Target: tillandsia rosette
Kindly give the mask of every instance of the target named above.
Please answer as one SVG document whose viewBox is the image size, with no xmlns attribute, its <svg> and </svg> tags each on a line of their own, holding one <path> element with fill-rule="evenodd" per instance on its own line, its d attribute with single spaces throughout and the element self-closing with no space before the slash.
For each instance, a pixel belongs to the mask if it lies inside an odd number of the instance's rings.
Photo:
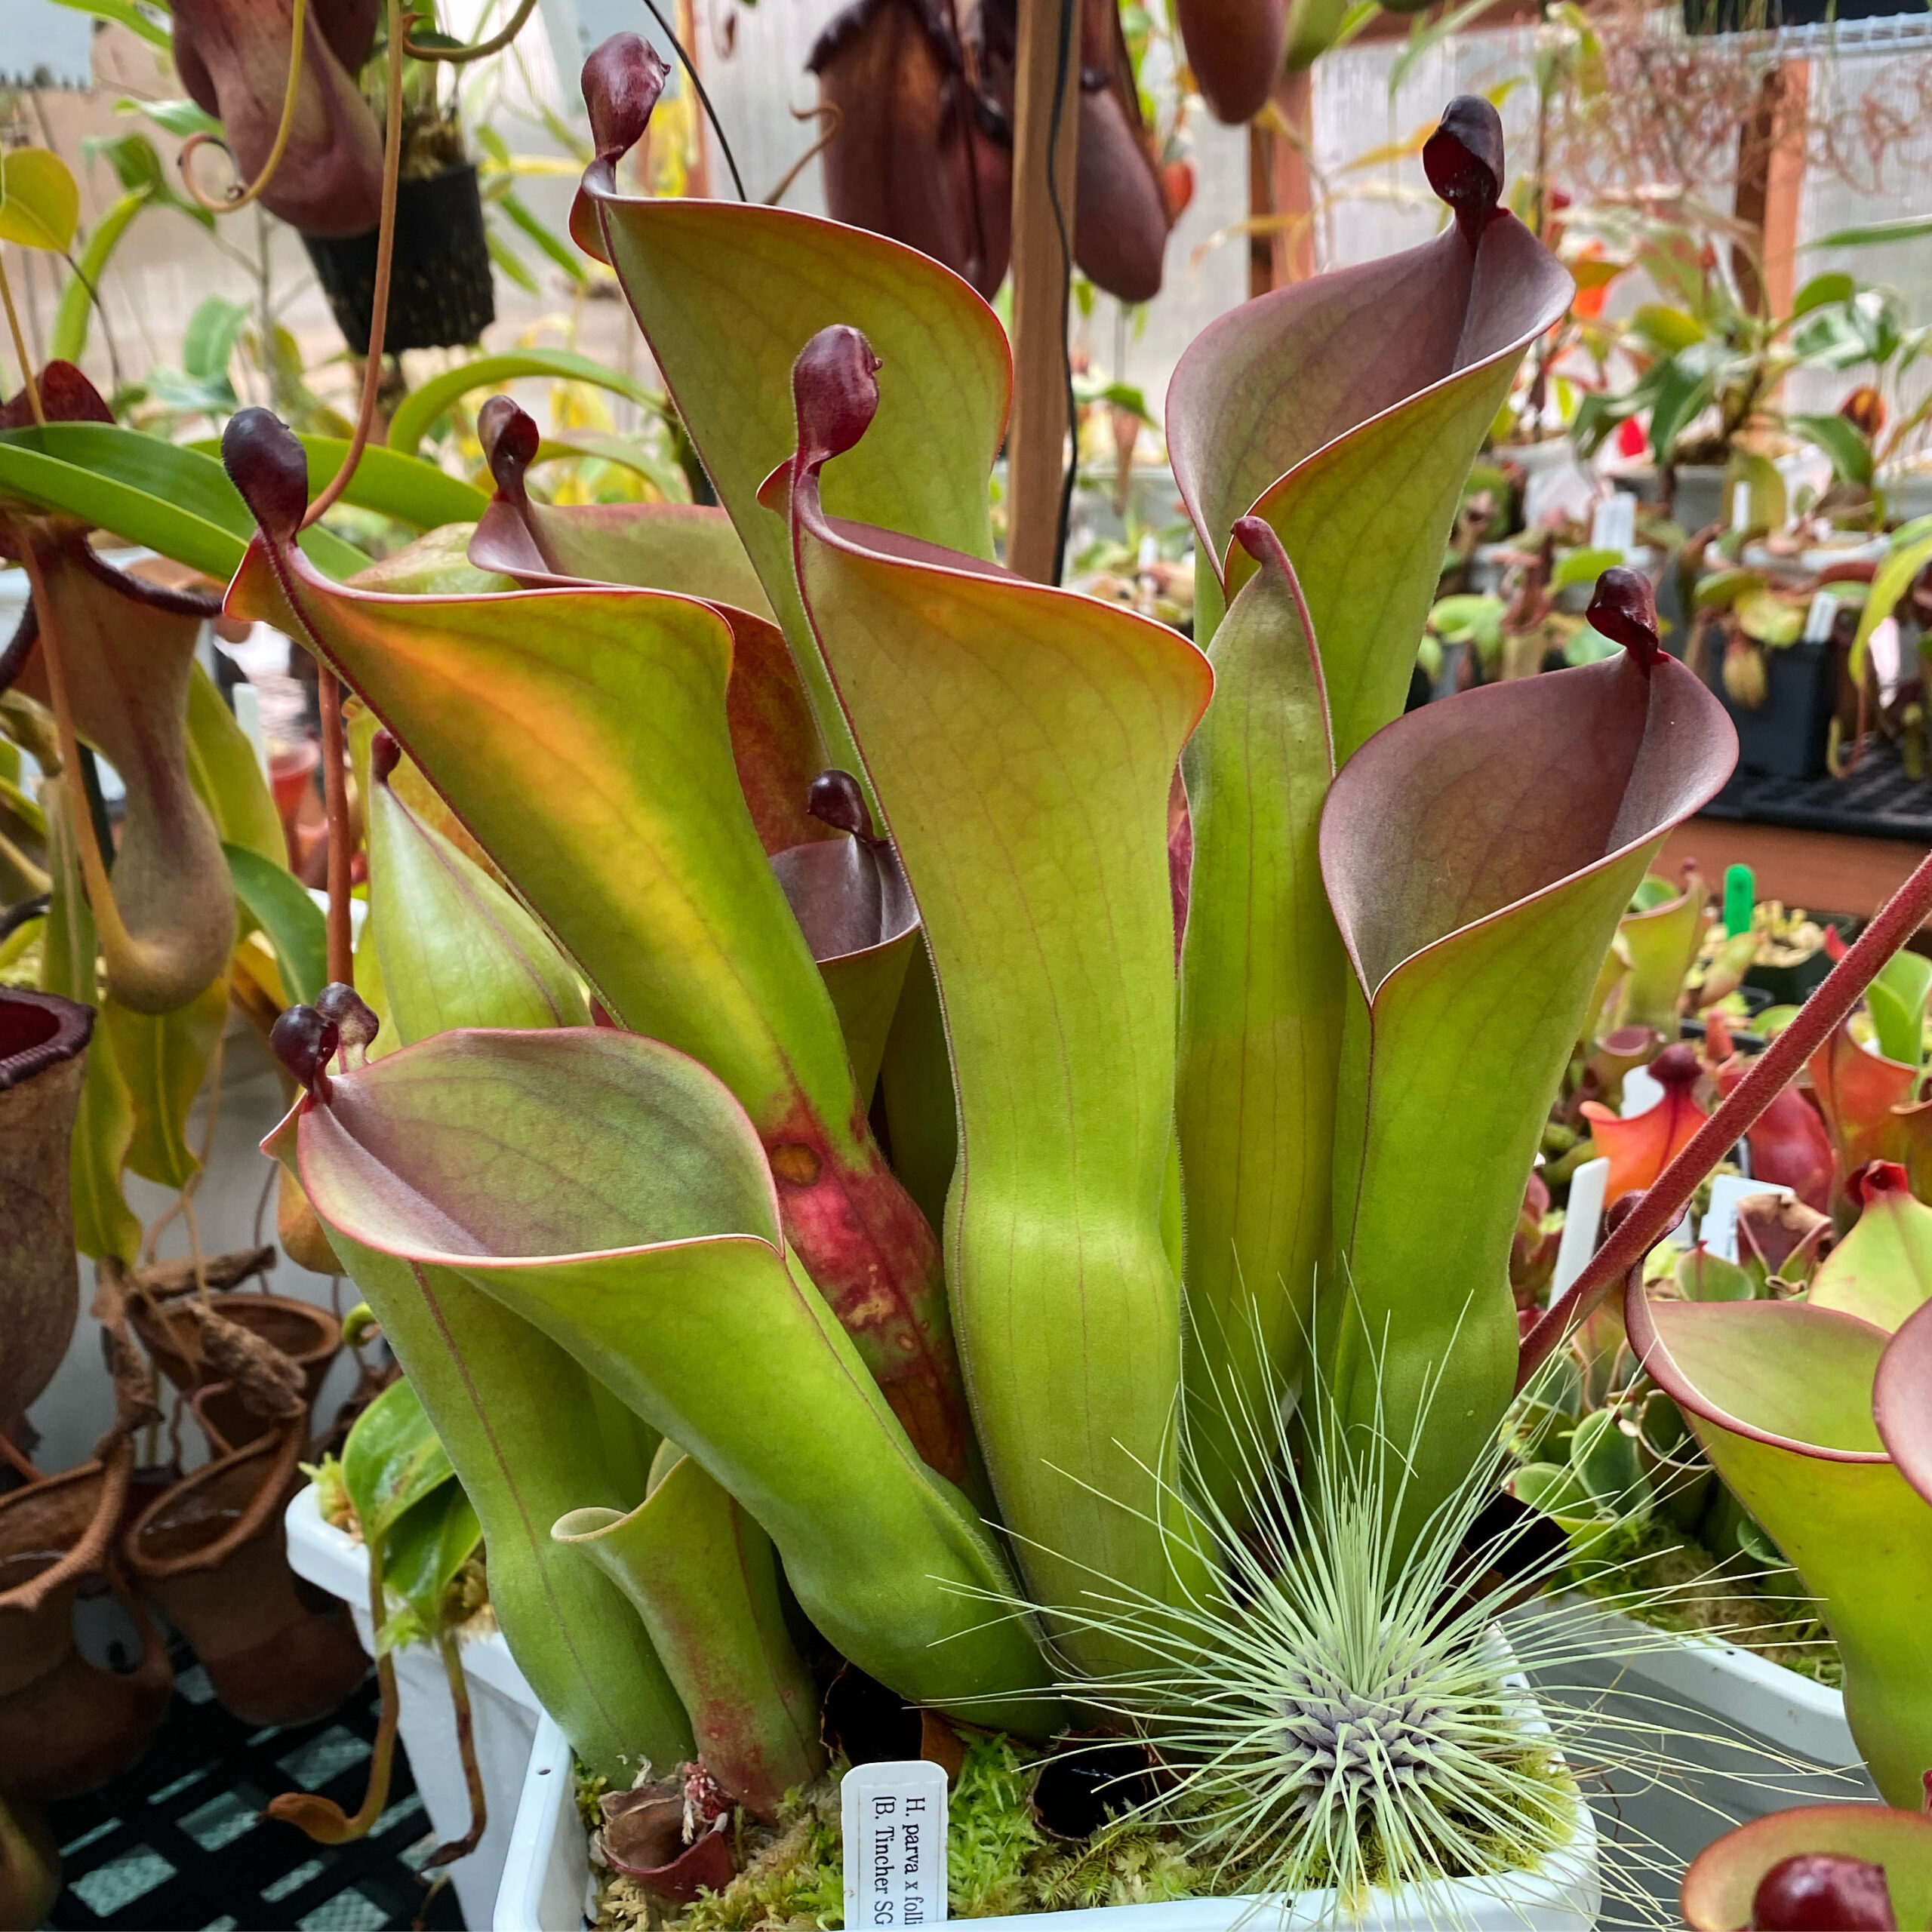
<svg viewBox="0 0 1932 1932">
<path fill-rule="evenodd" d="M 1423 158 L 1454 221 L 1419 249 L 1260 297 L 1206 331 L 1175 374 L 1168 435 L 1200 548 L 1197 635 L 1008 571 L 994 556 L 988 491 L 1012 389 L 1000 322 L 964 280 L 881 236 L 764 205 L 626 195 L 617 164 L 646 135 L 666 69 L 636 35 L 618 35 L 584 69 L 594 142 L 571 226 L 623 285 L 719 505 L 544 503 L 525 481 L 541 440 L 514 404 L 491 403 L 479 425 L 497 493 L 459 565 L 441 535 L 355 579 L 317 562 L 308 453 L 265 409 L 232 418 L 223 460 L 255 524 L 226 608 L 279 624 L 355 696 L 346 727 L 367 814 L 370 912 L 352 954 L 342 865 L 328 983 L 276 1023 L 297 1100 L 269 1143 L 381 1324 L 414 1392 L 363 1512 L 382 1576 L 404 1526 L 443 1494 L 425 1419 L 487 1546 L 491 1602 L 519 1665 L 606 1793 L 602 1842 L 660 1899 L 737 1887 L 752 1923 L 816 1840 L 819 1780 L 857 1734 L 817 1721 L 825 1690 L 920 1712 L 918 1749 L 959 1756 L 961 1730 L 1021 1762 L 1132 1744 L 1111 1831 L 1153 1830 L 1168 1886 L 1332 1892 L 1352 1912 L 1373 1888 L 1586 1860 L 1588 1834 L 1558 1716 L 1540 1728 L 1495 1618 L 1567 1557 L 1497 1494 L 1515 1392 L 1555 1337 L 1524 1341 L 1509 1272 L 1527 1172 L 1598 995 L 1602 961 L 1666 834 L 1723 783 L 1736 741 L 1721 704 L 1662 647 L 1647 581 L 1606 571 L 1590 614 L 1613 655 L 1401 714 L 1448 528 L 1472 461 L 1527 347 L 1564 310 L 1567 275 L 1503 208 L 1500 121 L 1483 100 L 1451 103 Z M 1516 1662 L 1560 1664 L 1579 1639 L 1552 1624 L 1525 1633 Z M 462 1515 L 421 1540 L 428 1583 L 469 1528 Z M 1657 1214 L 1700 1143 L 1694 1134 L 1651 1189 Z M 1769 1098 L 1754 1070 L 1726 1106 L 1753 1115 Z M 1555 1330 L 1611 1284 L 1586 1273 Z M 1038 1869 L 1027 1903 L 1078 1895 Z M 1537 808 L 1560 768 L 1567 809 Z"/>
</svg>

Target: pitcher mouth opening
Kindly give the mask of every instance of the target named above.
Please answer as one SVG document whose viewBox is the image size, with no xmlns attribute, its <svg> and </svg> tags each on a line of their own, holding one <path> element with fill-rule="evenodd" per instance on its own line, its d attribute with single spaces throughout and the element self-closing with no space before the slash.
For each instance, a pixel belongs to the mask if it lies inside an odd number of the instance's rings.
<svg viewBox="0 0 1932 1932">
<path fill-rule="evenodd" d="M 19 989 L 0 989 L 0 1092 L 20 1084 L 51 1066 L 76 1057 L 86 1048 L 91 1038 L 95 1016 L 94 1008 L 54 995 Z"/>
</svg>

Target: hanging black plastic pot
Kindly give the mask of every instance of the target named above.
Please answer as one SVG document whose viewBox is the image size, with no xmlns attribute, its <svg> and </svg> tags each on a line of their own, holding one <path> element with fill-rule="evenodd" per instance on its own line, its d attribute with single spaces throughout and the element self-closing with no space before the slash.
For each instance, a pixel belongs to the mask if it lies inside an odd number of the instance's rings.
<svg viewBox="0 0 1932 1932">
<path fill-rule="evenodd" d="M 495 316 L 493 283 L 476 168 L 466 163 L 435 176 L 399 183 L 390 299 L 383 342 L 385 352 L 473 344 Z M 374 300 L 378 229 L 341 238 L 302 237 L 339 327 L 352 352 L 366 355 Z"/>
</svg>

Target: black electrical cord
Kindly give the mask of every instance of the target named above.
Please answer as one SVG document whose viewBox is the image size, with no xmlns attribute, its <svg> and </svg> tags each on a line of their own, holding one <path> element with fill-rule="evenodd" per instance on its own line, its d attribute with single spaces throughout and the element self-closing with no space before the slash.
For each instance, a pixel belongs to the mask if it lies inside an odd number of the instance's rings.
<svg viewBox="0 0 1932 1932">
<path fill-rule="evenodd" d="M 1060 31 L 1048 153 L 1048 190 L 1062 250 L 1063 265 L 1060 310 L 1060 337 L 1064 374 L 1066 420 L 1071 446 L 1066 463 L 1057 519 L 1051 582 L 1057 586 L 1063 577 L 1072 500 L 1078 468 L 1078 426 L 1071 352 L 1067 342 L 1071 278 L 1073 267 L 1070 233 L 1061 196 L 1057 161 L 1057 146 L 1066 108 L 1075 20 L 1074 0 L 1060 0 Z"/>
<path fill-rule="evenodd" d="M 741 203 L 749 201 L 734 154 L 713 105 L 694 65 L 677 35 L 654 0 L 644 0 L 644 3 L 671 45 L 691 83 L 719 143 Z"/>
</svg>

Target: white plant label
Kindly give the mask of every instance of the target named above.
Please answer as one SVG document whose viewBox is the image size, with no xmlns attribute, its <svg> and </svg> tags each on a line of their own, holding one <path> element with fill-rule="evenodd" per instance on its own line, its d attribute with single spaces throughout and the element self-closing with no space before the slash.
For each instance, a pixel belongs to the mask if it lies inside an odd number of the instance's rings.
<svg viewBox="0 0 1932 1932">
<path fill-rule="evenodd" d="M 945 1921 L 947 1915 L 946 1845 L 948 1812 L 946 1772 L 939 1764 L 921 1760 L 872 1763 L 854 1767 L 841 1780 L 841 1818 L 844 1849 L 844 1924 L 848 1932 L 878 1932 L 878 1929 L 928 1926 Z"/>
<path fill-rule="evenodd" d="M 1748 482 L 1741 481 L 1734 485 L 1731 508 L 1731 526 L 1734 531 L 1747 531 L 1751 526 L 1751 489 Z"/>
<path fill-rule="evenodd" d="M 1589 548 L 1617 552 L 1626 558 L 1635 544 L 1635 513 L 1637 499 L 1629 493 L 1619 491 L 1598 500 L 1592 509 Z"/>
<path fill-rule="evenodd" d="M 1802 641 L 1810 643 L 1823 643 L 1829 641 L 1838 608 L 1838 601 L 1830 592 L 1821 589 L 1815 592 L 1808 607 Z"/>
</svg>

